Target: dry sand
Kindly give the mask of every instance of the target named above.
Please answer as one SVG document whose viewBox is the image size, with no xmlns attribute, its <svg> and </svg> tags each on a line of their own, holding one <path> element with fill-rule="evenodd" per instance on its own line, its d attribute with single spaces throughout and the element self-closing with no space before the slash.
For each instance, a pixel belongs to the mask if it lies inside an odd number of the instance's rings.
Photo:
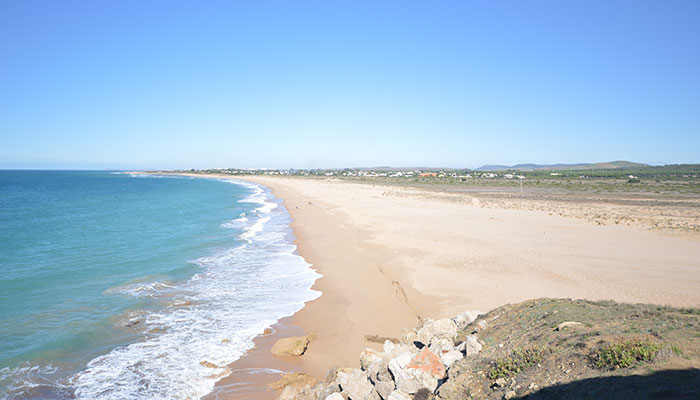
<svg viewBox="0 0 700 400">
<path fill-rule="evenodd" d="M 402 188 L 328 180 L 255 176 L 244 178 L 268 186 L 283 202 L 293 218 L 293 228 L 300 254 L 323 276 L 314 287 L 324 293 L 291 318 L 292 323 L 318 335 L 300 361 L 299 367 L 320 379 L 329 367 L 336 365 L 358 366 L 358 353 L 364 348 L 378 346 L 363 339 L 368 333 L 396 338 L 407 328 L 414 327 L 419 319 L 452 316 L 464 310 L 488 310 L 501 305 L 541 297 L 608 299 L 624 302 L 642 302 L 681 306 L 700 306 L 700 238 L 696 235 L 669 235 L 632 225 L 602 225 L 526 207 L 514 208 L 484 207 L 478 198 L 465 193 L 442 193 L 412 188 Z"/>
</svg>

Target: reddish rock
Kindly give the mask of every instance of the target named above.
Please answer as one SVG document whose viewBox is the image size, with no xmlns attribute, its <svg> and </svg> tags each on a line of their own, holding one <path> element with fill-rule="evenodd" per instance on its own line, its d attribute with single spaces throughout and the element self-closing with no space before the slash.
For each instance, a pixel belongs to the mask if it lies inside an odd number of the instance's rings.
<svg viewBox="0 0 700 400">
<path fill-rule="evenodd" d="M 428 373 L 437 379 L 441 379 L 445 377 L 446 371 L 444 366 L 439 357 L 427 347 L 424 347 L 419 354 L 416 355 L 406 367 L 408 369 L 414 369 L 423 371 Z"/>
</svg>

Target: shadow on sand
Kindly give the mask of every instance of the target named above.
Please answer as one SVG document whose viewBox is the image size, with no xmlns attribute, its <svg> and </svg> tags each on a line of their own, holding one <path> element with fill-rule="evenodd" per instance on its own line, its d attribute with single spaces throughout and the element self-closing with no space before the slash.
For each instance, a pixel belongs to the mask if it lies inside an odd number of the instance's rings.
<svg viewBox="0 0 700 400">
<path fill-rule="evenodd" d="M 683 370 L 667 370 L 647 375 L 615 376 L 591 378 L 545 388 L 529 395 L 519 398 L 528 400 L 539 399 L 612 399 L 616 400 L 631 399 L 685 399 L 700 400 L 700 369 L 687 369 Z"/>
</svg>

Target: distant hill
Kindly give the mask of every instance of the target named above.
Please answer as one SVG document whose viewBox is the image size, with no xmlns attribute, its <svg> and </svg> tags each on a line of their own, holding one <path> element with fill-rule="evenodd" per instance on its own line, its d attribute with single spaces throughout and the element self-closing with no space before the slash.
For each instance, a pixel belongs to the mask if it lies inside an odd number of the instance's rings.
<svg viewBox="0 0 700 400">
<path fill-rule="evenodd" d="M 475 169 L 477 170 L 484 171 L 513 170 L 531 171 L 536 170 L 580 170 L 603 169 L 614 169 L 646 167 L 650 165 L 647 164 L 637 163 L 626 161 L 610 161 L 612 162 L 594 163 L 562 164 L 541 165 L 537 164 L 519 164 L 510 166 L 502 165 L 485 165 Z"/>
<path fill-rule="evenodd" d="M 376 167 L 359 167 L 351 168 L 356 170 L 377 171 L 397 172 L 400 171 L 413 171 L 417 170 L 424 171 L 445 171 L 456 170 L 456 168 L 448 167 L 399 167 L 381 166 Z"/>
</svg>

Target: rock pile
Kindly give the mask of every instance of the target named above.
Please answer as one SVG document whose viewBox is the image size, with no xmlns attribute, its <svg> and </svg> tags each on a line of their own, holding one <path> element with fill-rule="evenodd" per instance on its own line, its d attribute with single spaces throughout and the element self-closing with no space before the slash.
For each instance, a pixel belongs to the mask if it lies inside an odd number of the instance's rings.
<svg viewBox="0 0 700 400">
<path fill-rule="evenodd" d="M 302 388 L 287 385 L 280 395 L 279 400 L 399 400 L 440 398 L 434 395 L 439 387 L 447 380 L 450 366 L 457 361 L 477 354 L 483 347 L 474 333 L 461 342 L 457 342 L 457 333 L 478 318 L 479 312 L 467 311 L 452 319 L 426 320 L 421 327 L 407 332 L 397 344 L 389 340 L 385 341 L 381 352 L 373 349 L 365 349 L 360 355 L 360 368 L 332 368 L 324 381 L 316 385 L 307 385 Z M 481 330 L 485 327 L 485 323 L 478 325 Z"/>
</svg>

